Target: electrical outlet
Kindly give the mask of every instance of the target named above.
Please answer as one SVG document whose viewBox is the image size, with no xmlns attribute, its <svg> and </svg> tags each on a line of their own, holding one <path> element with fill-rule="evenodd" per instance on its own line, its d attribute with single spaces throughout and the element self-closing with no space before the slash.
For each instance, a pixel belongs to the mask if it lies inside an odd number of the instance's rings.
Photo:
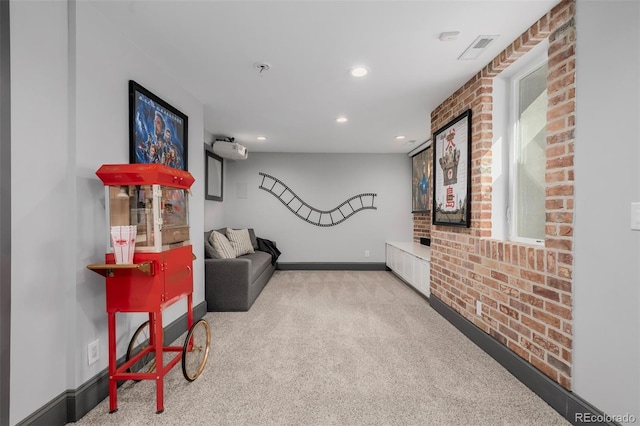
<svg viewBox="0 0 640 426">
<path fill-rule="evenodd" d="M 88 360 L 88 364 L 90 365 L 98 361 L 99 357 L 99 339 L 89 343 L 88 346 L 87 354 Z"/>
<path fill-rule="evenodd" d="M 482 314 L 482 302 L 480 301 L 476 301 L 476 314 L 479 316 L 483 315 Z"/>
<path fill-rule="evenodd" d="M 364 254 L 365 258 L 369 258 L 370 256 L 370 252 L 369 250 L 365 250 Z"/>
</svg>

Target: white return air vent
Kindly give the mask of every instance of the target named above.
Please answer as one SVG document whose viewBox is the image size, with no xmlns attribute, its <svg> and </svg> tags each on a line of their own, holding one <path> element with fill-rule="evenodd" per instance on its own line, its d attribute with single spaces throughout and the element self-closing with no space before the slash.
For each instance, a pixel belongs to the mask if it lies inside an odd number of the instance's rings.
<svg viewBox="0 0 640 426">
<path fill-rule="evenodd" d="M 475 41 L 466 49 L 458 59 L 461 60 L 473 60 L 478 58 L 482 53 L 495 39 L 499 37 L 498 35 L 482 35 L 477 37 Z"/>
</svg>

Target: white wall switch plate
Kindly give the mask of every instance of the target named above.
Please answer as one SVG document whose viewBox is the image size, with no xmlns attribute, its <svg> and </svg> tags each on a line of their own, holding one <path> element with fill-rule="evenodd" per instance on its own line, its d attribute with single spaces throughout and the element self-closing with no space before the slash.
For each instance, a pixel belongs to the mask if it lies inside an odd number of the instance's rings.
<svg viewBox="0 0 640 426">
<path fill-rule="evenodd" d="M 87 353 L 88 363 L 90 365 L 98 361 L 99 357 L 99 339 L 96 340 L 88 344 L 88 349 Z"/>
</svg>

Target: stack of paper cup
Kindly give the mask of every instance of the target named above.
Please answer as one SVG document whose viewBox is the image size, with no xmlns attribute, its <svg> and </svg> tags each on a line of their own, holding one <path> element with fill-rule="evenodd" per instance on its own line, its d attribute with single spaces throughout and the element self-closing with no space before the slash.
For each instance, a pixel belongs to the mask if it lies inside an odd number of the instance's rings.
<svg viewBox="0 0 640 426">
<path fill-rule="evenodd" d="M 133 257 L 135 250 L 135 245 L 137 230 L 137 226 L 111 226 L 111 235 L 116 264 L 129 264 L 133 263 Z"/>
</svg>

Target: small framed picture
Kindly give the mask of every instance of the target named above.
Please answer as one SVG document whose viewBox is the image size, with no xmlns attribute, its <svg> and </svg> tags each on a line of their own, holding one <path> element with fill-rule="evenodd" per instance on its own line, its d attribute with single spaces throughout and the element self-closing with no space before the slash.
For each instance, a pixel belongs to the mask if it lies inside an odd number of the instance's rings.
<svg viewBox="0 0 640 426">
<path fill-rule="evenodd" d="M 206 158 L 205 171 L 206 175 L 205 186 L 205 199 L 216 201 L 223 201 L 223 159 L 220 157 L 207 150 L 205 158 Z"/>
</svg>

